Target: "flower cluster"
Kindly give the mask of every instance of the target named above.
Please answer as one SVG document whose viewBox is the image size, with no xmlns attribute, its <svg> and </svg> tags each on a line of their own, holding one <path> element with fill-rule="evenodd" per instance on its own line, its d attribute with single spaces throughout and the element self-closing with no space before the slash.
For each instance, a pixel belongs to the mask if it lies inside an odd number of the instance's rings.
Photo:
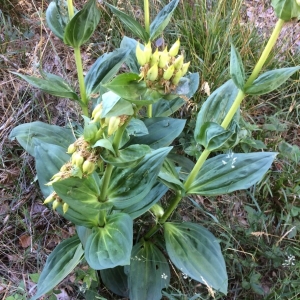
<svg viewBox="0 0 300 300">
<path fill-rule="evenodd" d="M 52 192 L 44 201 L 44 204 L 47 204 L 52 202 L 52 207 L 54 211 L 58 206 L 62 205 L 63 211 L 65 214 L 70 206 L 65 202 L 58 196 L 56 192 Z"/>
<path fill-rule="evenodd" d="M 136 55 L 138 62 L 141 67 L 140 72 L 141 70 L 140 77 L 146 81 L 147 86 L 152 87 L 154 86 L 158 88 L 164 87 L 166 93 L 168 93 L 176 88 L 181 78 L 187 73 L 190 62 L 184 63 L 184 59 L 183 55 L 178 55 L 179 50 L 180 46 L 179 38 L 171 47 L 168 52 L 167 47 L 162 51 L 155 50 L 155 52 L 152 51 L 151 43 L 149 42 L 144 46 L 144 50 L 142 50 L 139 44 L 137 44 Z"/>
</svg>

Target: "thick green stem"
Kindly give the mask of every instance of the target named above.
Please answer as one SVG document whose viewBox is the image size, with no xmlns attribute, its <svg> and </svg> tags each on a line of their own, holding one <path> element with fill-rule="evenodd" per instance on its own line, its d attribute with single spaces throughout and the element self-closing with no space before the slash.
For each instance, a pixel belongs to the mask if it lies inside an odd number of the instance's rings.
<svg viewBox="0 0 300 300">
<path fill-rule="evenodd" d="M 69 19 L 71 20 L 73 18 L 74 14 L 74 9 L 72 0 L 67 0 L 68 11 Z"/>
<path fill-rule="evenodd" d="M 81 101 L 81 106 L 85 115 L 88 116 L 88 100 L 86 94 L 86 90 L 84 80 L 83 70 L 82 63 L 81 55 L 80 50 L 79 48 L 74 48 L 75 59 L 78 77 L 79 85 L 80 89 Z"/>
<path fill-rule="evenodd" d="M 101 185 L 100 200 L 101 202 L 105 202 L 106 200 L 107 192 L 111 176 L 113 168 L 114 167 L 110 164 L 107 164 L 103 178 L 102 187 Z"/>
<path fill-rule="evenodd" d="M 245 87 L 249 87 L 258 76 L 271 51 L 275 44 L 277 40 L 285 21 L 281 19 L 279 19 L 276 24 L 267 44 L 263 52 L 254 69 L 252 73 L 247 81 L 245 85 Z"/>
<path fill-rule="evenodd" d="M 144 0 L 144 13 L 145 29 L 148 34 L 150 34 L 150 21 L 149 4 L 149 0 Z"/>
<path fill-rule="evenodd" d="M 171 201 L 170 205 L 169 206 L 162 217 L 162 218 L 159 219 L 158 224 L 157 224 L 153 227 L 151 229 L 144 237 L 145 240 L 149 239 L 149 238 L 157 232 L 162 224 L 164 224 L 169 217 L 176 208 L 181 200 L 182 198 L 182 193 L 179 191 L 177 191 L 177 192 Z"/>
</svg>

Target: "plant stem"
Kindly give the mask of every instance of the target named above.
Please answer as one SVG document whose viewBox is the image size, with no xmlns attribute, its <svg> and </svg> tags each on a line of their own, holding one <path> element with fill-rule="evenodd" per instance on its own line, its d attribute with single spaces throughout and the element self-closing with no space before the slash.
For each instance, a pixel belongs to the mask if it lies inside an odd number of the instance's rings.
<svg viewBox="0 0 300 300">
<path fill-rule="evenodd" d="M 173 198 L 170 205 L 169 206 L 162 217 L 162 218 L 159 219 L 159 223 L 157 224 L 153 227 L 150 230 L 144 237 L 145 240 L 149 239 L 149 238 L 157 232 L 162 224 L 164 224 L 169 217 L 176 208 L 181 200 L 182 199 L 182 195 L 181 191 L 177 191 L 177 192 Z"/>
<path fill-rule="evenodd" d="M 74 9 L 73 5 L 72 0 L 67 0 L 68 12 L 70 21 L 73 17 L 74 15 Z"/>
<path fill-rule="evenodd" d="M 81 100 L 79 103 L 85 116 L 88 116 L 88 100 L 86 96 L 86 92 L 84 80 L 82 62 L 80 50 L 79 48 L 74 48 L 75 61 L 76 65 L 78 78 L 80 91 Z M 69 18 L 70 20 L 73 18 L 74 14 L 74 9 L 72 0 L 67 0 Z"/>
<path fill-rule="evenodd" d="M 81 99 L 82 105 L 82 109 L 87 111 L 88 101 L 87 97 L 86 96 L 86 91 L 85 87 L 83 71 L 81 55 L 80 50 L 80 48 L 74 48 L 75 59 L 78 77 L 80 90 Z"/>
<path fill-rule="evenodd" d="M 100 196 L 100 200 L 101 202 L 105 202 L 106 201 L 107 191 L 110 180 L 111 174 L 112 174 L 113 166 L 111 164 L 107 164 L 104 175 L 103 176 L 103 182 L 101 188 Z"/>
<path fill-rule="evenodd" d="M 269 55 L 277 40 L 285 21 L 281 19 L 280 18 L 277 22 L 266 46 L 252 73 L 247 81 L 245 85 L 245 88 L 250 86 L 257 77 L 261 70 Z"/>
<path fill-rule="evenodd" d="M 144 0 L 144 17 L 145 25 L 145 29 L 148 34 L 150 34 L 150 21 L 149 4 L 149 0 Z"/>
<path fill-rule="evenodd" d="M 279 19 L 276 24 L 276 25 L 264 50 L 253 71 L 246 83 L 245 88 L 251 85 L 258 76 L 271 51 L 274 46 L 282 28 L 284 24 L 283 20 Z M 227 128 L 245 96 L 245 93 L 240 89 L 230 109 L 226 115 L 221 125 L 225 129 Z M 187 179 L 184 185 L 187 191 L 188 190 L 210 153 L 208 150 L 204 150 L 199 158 L 197 162 Z"/>
</svg>

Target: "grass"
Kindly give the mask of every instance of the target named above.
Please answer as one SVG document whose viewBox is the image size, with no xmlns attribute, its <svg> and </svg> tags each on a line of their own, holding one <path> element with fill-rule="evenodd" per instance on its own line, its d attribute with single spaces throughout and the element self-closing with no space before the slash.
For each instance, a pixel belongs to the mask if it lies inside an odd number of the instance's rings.
<svg viewBox="0 0 300 300">
<path fill-rule="evenodd" d="M 267 96 L 246 99 L 241 108 L 246 135 L 237 151 L 254 151 L 263 149 L 280 152 L 272 168 L 258 185 L 248 191 L 217 197 L 197 197 L 185 200 L 180 207 L 178 218 L 199 222 L 210 229 L 220 239 L 227 266 L 229 281 L 229 293 L 227 297 L 215 293 L 215 299 L 299 299 L 300 255 L 299 237 L 300 223 L 300 181 L 299 162 L 300 156 L 299 121 L 299 74 L 296 74 L 283 88 Z M 33 159 L 24 153 L 18 143 L 8 141 L 8 133 L 18 124 L 38 120 L 60 125 L 79 121 L 79 109 L 71 103 L 64 101 L 58 102 L 56 98 L 43 95 L 12 76 L 8 71 L 15 71 L 19 68 L 35 71 L 33 62 L 41 57 L 43 68 L 74 79 L 74 66 L 70 50 L 43 30 L 40 36 L 40 19 L 37 12 L 46 2 L 36 1 L 36 8 L 30 2 L 19 4 L 15 1 L 5 1 L 0 16 L 0 67 L 1 89 L 0 188 L 0 234 L 0 295 L 5 299 L 28 299 L 35 282 L 35 274 L 41 271 L 47 256 L 59 241 L 73 234 L 74 227 L 41 204 L 42 199 L 36 182 Z M 185 117 L 189 118 L 189 127 L 181 137 L 180 142 L 191 157 L 196 156 L 198 151 L 191 134 L 197 110 L 207 97 L 204 86 L 209 86 L 212 92 L 229 78 L 229 61 L 230 41 L 238 48 L 246 66 L 246 72 L 250 73 L 266 41 L 247 21 L 246 9 L 241 0 L 219 1 L 181 1 L 175 15 L 175 20 L 167 29 L 164 38 L 170 44 L 180 35 L 183 48 L 195 72 L 201 73 L 201 87 L 190 105 L 180 112 Z M 108 13 L 103 13 L 101 27 L 103 31 L 97 33 L 90 47 L 82 51 L 87 58 L 87 65 L 100 55 L 118 46 L 123 34 L 128 34 L 121 24 Z M 206 288 L 187 278 L 173 269 L 175 280 L 165 294 L 165 299 L 211 299 Z M 92 277 L 84 264 L 59 287 L 77 299 L 84 299 L 84 281 Z M 300 65 L 300 54 L 292 54 L 290 46 L 283 51 L 275 50 L 265 69 Z M 119 7 L 139 17 L 142 22 L 139 10 L 142 6 L 141 0 L 136 2 L 119 3 Z M 117 299 L 103 288 L 100 293 L 108 299 Z M 47 41 L 46 48 L 38 47 L 42 37 Z M 153 7 L 153 13 L 159 10 L 160 5 L 156 0 Z M 64 65 L 68 65 L 67 74 L 62 73 Z M 80 278 L 79 283 L 73 278 Z"/>
</svg>

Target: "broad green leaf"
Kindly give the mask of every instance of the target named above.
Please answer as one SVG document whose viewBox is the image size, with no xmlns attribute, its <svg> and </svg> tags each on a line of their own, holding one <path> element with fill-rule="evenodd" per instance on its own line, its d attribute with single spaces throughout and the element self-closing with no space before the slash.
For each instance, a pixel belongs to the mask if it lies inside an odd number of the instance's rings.
<svg viewBox="0 0 300 300">
<path fill-rule="evenodd" d="M 96 227 L 92 228 L 92 232 L 88 238 L 85 247 L 85 257 L 88 263 L 93 269 L 98 270 L 102 269 L 113 268 L 119 265 L 126 265 L 130 264 L 130 257 L 132 248 L 133 236 L 133 223 L 131 217 L 124 213 L 117 213 L 107 217 L 105 225 L 102 227 Z"/>
<path fill-rule="evenodd" d="M 285 21 L 289 21 L 293 18 L 300 17 L 300 6 L 297 2 L 296 0 L 272 0 L 272 5 L 274 9 L 276 16 L 281 19 Z"/>
<path fill-rule="evenodd" d="M 67 12 L 67 10 L 65 10 L 66 16 L 63 15 L 60 10 L 55 1 L 52 1 L 49 5 L 46 11 L 46 20 L 49 27 L 54 34 L 62 40 L 63 40 L 64 33 L 65 27 L 68 21 Z"/>
<path fill-rule="evenodd" d="M 183 223 L 174 223 L 168 222 L 164 224 L 164 235 L 168 254 L 171 260 L 180 271 L 190 277 L 225 294 L 227 294 L 228 281 L 225 263 L 218 240 L 206 229 L 200 225 L 189 222 Z"/>
<path fill-rule="evenodd" d="M 162 99 L 157 102 L 153 104 L 152 113 L 154 117 L 167 117 L 173 114 L 183 106 L 186 102 L 185 100 L 179 97 L 177 98 L 172 100 L 168 100 Z"/>
<path fill-rule="evenodd" d="M 57 145 L 67 149 L 69 145 L 75 141 L 75 137 L 73 135 L 71 130 L 54 125 L 50 125 L 42 122 L 36 121 L 37 122 L 27 123 L 19 125 L 12 130 L 9 137 L 12 141 L 15 137 L 20 144 L 30 155 L 34 156 L 34 147 L 33 138 L 36 140 L 40 140 L 47 143 Z"/>
<path fill-rule="evenodd" d="M 124 272 L 124 267 L 122 266 L 116 266 L 118 267 L 100 270 L 100 275 L 103 282 L 106 287 L 114 293 L 120 296 L 128 298 L 129 294 L 126 274 Z"/>
<path fill-rule="evenodd" d="M 85 178 L 71 177 L 67 179 L 55 182 L 53 185 L 55 191 L 63 201 L 69 204 L 69 208 L 67 212 L 63 214 L 65 218 L 71 221 L 77 225 L 82 225 L 89 228 L 93 227 L 98 225 L 99 220 L 99 216 L 100 210 L 103 210 L 111 208 L 111 204 L 98 201 L 98 198 L 100 194 L 99 187 L 100 184 L 98 175 L 95 173 Z M 57 211 L 61 213 L 61 209 Z"/>
<path fill-rule="evenodd" d="M 130 121 L 130 122 L 126 128 L 127 133 L 128 135 L 137 136 L 141 136 L 145 135 L 149 133 L 148 130 L 143 121 L 138 119 L 132 118 Z"/>
<path fill-rule="evenodd" d="M 140 70 L 140 67 L 137 61 L 136 54 L 136 50 L 137 44 L 138 42 L 134 39 L 124 36 L 121 42 L 120 47 L 122 49 L 124 49 L 130 51 L 128 56 L 126 60 L 126 65 L 129 67 L 130 71 L 130 72 L 138 74 L 140 73 L 139 68 Z"/>
<path fill-rule="evenodd" d="M 237 130 L 224 129 L 223 127 L 216 123 L 212 122 L 207 122 L 202 125 L 198 134 L 195 138 L 196 141 L 207 149 L 207 150 L 212 151 L 231 148 L 236 144 L 237 140 Z"/>
<path fill-rule="evenodd" d="M 152 41 L 157 37 L 163 33 L 163 31 L 170 21 L 171 18 L 173 13 L 179 2 L 179 0 L 172 0 L 170 3 L 165 6 L 164 7 L 158 14 L 150 25 L 150 40 Z"/>
<path fill-rule="evenodd" d="M 153 186 L 148 194 L 141 200 L 137 203 L 122 210 L 122 212 L 126 213 L 130 215 L 132 219 L 134 219 L 140 216 L 146 212 L 156 203 L 165 195 L 168 190 L 168 186 L 167 188 L 164 184 L 157 182 L 153 185 Z"/>
<path fill-rule="evenodd" d="M 170 159 L 175 163 L 181 168 L 179 174 L 181 179 L 186 179 L 187 176 L 192 170 L 195 165 L 195 163 L 188 158 L 178 154 L 172 152 L 168 155 L 168 159 Z"/>
<path fill-rule="evenodd" d="M 71 273 L 80 261 L 84 252 L 82 248 L 82 244 L 77 236 L 75 236 L 60 243 L 48 257 L 46 263 L 40 276 L 38 281 L 37 288 L 37 293 L 30 300 L 34 300 L 38 299 L 54 288 L 58 284 L 70 273 Z"/>
<path fill-rule="evenodd" d="M 187 76 L 181 78 L 178 85 L 173 93 L 181 96 L 185 96 L 188 100 L 189 99 L 194 95 L 198 88 L 199 84 L 199 79 L 200 81 L 199 74 L 197 73 L 191 73 L 189 74 L 185 75 Z"/>
<path fill-rule="evenodd" d="M 69 22 L 65 28 L 64 39 L 64 43 L 73 47 L 78 48 L 86 42 L 88 41 L 91 36 L 94 32 L 100 20 L 100 11 L 97 6 L 97 0 L 89 0 L 85 5 L 82 10 L 79 11 Z"/>
<path fill-rule="evenodd" d="M 46 143 L 41 140 L 37 139 L 32 139 L 35 146 L 34 149 L 35 165 L 37 173 L 38 180 L 40 188 L 45 198 L 50 195 L 53 190 L 51 186 L 44 185 L 49 182 L 53 175 L 59 171 L 63 164 L 69 161 L 70 157 L 66 152 L 65 148 L 59 147 L 61 146 Z"/>
<path fill-rule="evenodd" d="M 149 35 L 145 30 L 140 24 L 140 23 L 135 20 L 131 17 L 123 12 L 119 10 L 115 7 L 107 3 L 105 4 L 110 8 L 114 15 L 118 17 L 123 24 L 135 35 L 139 38 L 143 40 L 144 42 L 148 42 L 149 38 Z"/>
<path fill-rule="evenodd" d="M 151 152 L 151 148 L 149 146 L 145 145 L 132 145 L 124 149 L 120 150 L 119 151 L 119 156 L 115 156 L 114 154 L 109 151 L 102 151 L 101 154 L 101 158 L 106 162 L 116 167 L 121 168 L 130 168 L 134 167 L 143 159 L 145 155 Z"/>
<path fill-rule="evenodd" d="M 179 180 L 179 176 L 174 164 L 173 163 L 170 159 L 165 159 L 165 160 L 161 169 L 158 175 L 159 180 L 165 184 L 168 187 L 176 191 L 178 191 L 179 190 L 184 191 L 184 187 L 181 181 Z"/>
<path fill-rule="evenodd" d="M 212 93 L 204 103 L 201 108 L 197 116 L 196 127 L 194 133 L 195 140 L 197 141 L 197 138 L 201 131 L 201 127 L 207 122 L 213 122 L 219 124 L 221 124 L 235 99 L 238 92 L 238 90 L 232 80 L 229 80 Z M 239 109 L 234 116 L 233 120 L 237 125 L 239 122 Z"/>
<path fill-rule="evenodd" d="M 88 96 L 91 96 L 99 93 L 101 88 L 101 84 L 109 81 L 118 71 L 121 66 L 127 58 L 130 52 L 131 51 L 126 48 L 122 49 L 117 49 L 107 54 L 100 56 L 92 66 L 88 72 L 85 78 L 86 91 Z"/>
<path fill-rule="evenodd" d="M 235 153 L 219 155 L 206 161 L 195 180 L 187 192 L 188 193 L 208 196 L 226 194 L 238 190 L 249 188 L 260 180 L 270 167 L 277 153 L 269 152 L 260 152 L 256 153 L 239 154 Z"/>
<path fill-rule="evenodd" d="M 149 134 L 142 136 L 135 137 L 130 140 L 130 144 L 144 144 L 148 145 L 153 149 L 158 149 L 170 145 L 173 141 L 182 131 L 185 125 L 186 120 L 175 119 L 166 117 L 161 117 L 159 118 L 153 118 L 145 119 L 144 122 L 148 130 Z"/>
<path fill-rule="evenodd" d="M 33 86 L 42 90 L 43 92 L 48 93 L 55 96 L 67 98 L 75 100 L 79 100 L 79 97 L 71 86 L 59 76 L 52 74 L 43 72 L 43 75 L 47 76 L 44 78 L 42 78 L 31 76 L 20 74 L 16 72 L 10 72 L 14 74 L 15 74 L 23 79 Z"/>
<path fill-rule="evenodd" d="M 101 139 L 97 141 L 93 146 L 93 148 L 97 147 L 101 147 L 105 149 L 106 149 L 114 154 L 115 154 L 115 151 L 112 144 L 110 140 L 106 139 Z"/>
<path fill-rule="evenodd" d="M 232 43 L 231 45 L 231 49 L 230 66 L 230 74 L 233 81 L 237 87 L 241 90 L 245 89 L 244 88 L 245 80 L 245 74 L 243 65 L 241 57 L 239 53 Z"/>
<path fill-rule="evenodd" d="M 132 104 L 127 101 L 123 100 L 120 96 L 111 91 L 109 91 L 102 95 L 102 100 L 103 110 L 101 116 L 102 118 L 115 116 L 126 115 L 132 115 L 134 112 L 132 105 Z"/>
<path fill-rule="evenodd" d="M 131 257 L 131 262 L 129 267 L 125 267 L 125 273 L 127 270 L 128 274 L 129 298 L 133 300 L 158 300 L 162 298 L 162 294 L 161 290 L 168 287 L 170 282 L 170 271 L 168 262 L 160 250 L 152 243 L 148 241 L 144 241 L 137 244 L 133 247 Z"/>
<path fill-rule="evenodd" d="M 294 67 L 278 69 L 266 72 L 258 77 L 253 83 L 250 87 L 245 88 L 245 92 L 246 94 L 255 95 L 261 95 L 266 94 L 274 90 L 284 83 L 284 82 L 288 80 L 290 76 L 292 76 L 296 71 L 300 70 L 300 66 L 296 67 Z"/>
<path fill-rule="evenodd" d="M 85 245 L 87 240 L 89 236 L 92 232 L 92 229 L 84 227 L 85 226 L 76 225 L 76 228 L 77 234 L 83 246 L 84 249 L 85 247 Z"/>
<path fill-rule="evenodd" d="M 164 160 L 164 159 L 171 149 L 169 146 L 165 148 L 161 148 L 157 150 L 152 151 L 152 153 L 146 155 L 143 159 L 137 166 L 133 168 L 125 169 L 114 168 L 111 178 L 115 179 L 110 182 L 107 195 L 108 202 L 113 204 L 117 209 L 122 209 L 133 205 L 137 203 L 143 199 L 150 191 L 155 182 L 161 166 Z"/>
<path fill-rule="evenodd" d="M 140 100 L 142 95 L 146 92 L 147 89 L 144 81 L 140 81 L 140 76 L 134 73 L 123 73 L 114 78 L 112 81 L 104 85 L 105 87 L 121 97 L 128 100 Z"/>
</svg>

